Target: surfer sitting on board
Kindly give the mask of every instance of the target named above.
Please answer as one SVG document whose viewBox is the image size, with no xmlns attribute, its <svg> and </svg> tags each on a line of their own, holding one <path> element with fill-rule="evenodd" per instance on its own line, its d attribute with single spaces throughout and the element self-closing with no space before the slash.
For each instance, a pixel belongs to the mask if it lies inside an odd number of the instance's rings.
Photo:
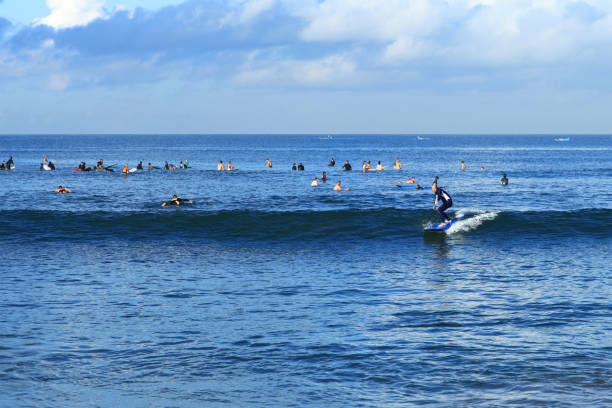
<svg viewBox="0 0 612 408">
<path fill-rule="evenodd" d="M 440 226 L 451 222 L 451 218 L 444 212 L 453 205 L 452 199 L 448 193 L 441 188 L 437 186 L 438 176 L 436 176 L 433 184 L 432 185 L 432 189 L 435 195 L 435 202 L 433 206 L 433 209 L 438 211 L 442 222 L 441 222 Z M 436 209 L 439 201 L 442 201 L 442 205 Z"/>
</svg>

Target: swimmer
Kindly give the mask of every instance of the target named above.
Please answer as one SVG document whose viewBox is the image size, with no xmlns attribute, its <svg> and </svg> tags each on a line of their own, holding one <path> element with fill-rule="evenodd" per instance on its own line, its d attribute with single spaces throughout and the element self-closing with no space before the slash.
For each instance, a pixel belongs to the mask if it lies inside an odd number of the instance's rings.
<svg viewBox="0 0 612 408">
<path fill-rule="evenodd" d="M 266 159 L 266 168 L 272 168 L 272 161 L 271 163 L 270 159 Z"/>
<path fill-rule="evenodd" d="M 185 199 L 181 198 L 176 195 L 173 195 L 172 199 L 168 201 L 162 203 L 161 206 L 164 207 L 170 205 L 174 205 L 178 207 L 185 203 L 191 203 L 195 202 L 191 199 Z"/>
<path fill-rule="evenodd" d="M 465 160 L 461 160 L 461 170 L 466 170 L 466 165 L 464 161 Z"/>
<path fill-rule="evenodd" d="M 349 191 L 351 187 L 343 189 L 341 186 L 341 182 L 339 179 L 338 181 L 334 187 L 333 188 L 334 191 L 339 191 L 337 192 L 344 191 Z"/>
<path fill-rule="evenodd" d="M 333 157 L 330 160 L 329 164 L 327 165 L 330 167 L 334 167 L 335 165 L 335 161 Z"/>
<path fill-rule="evenodd" d="M 319 184 L 319 179 L 318 177 L 314 177 L 316 178 L 312 181 L 311 186 L 313 187 L 317 187 Z"/>
<path fill-rule="evenodd" d="M 408 184 L 412 184 L 416 183 L 416 181 L 415 177 L 413 177 L 407 180 L 401 181 L 394 181 L 391 183 L 399 183 Z"/>
<path fill-rule="evenodd" d="M 322 174 L 322 181 L 325 182 L 327 181 L 327 175 L 325 171 Z"/>
<path fill-rule="evenodd" d="M 62 194 L 70 193 L 72 192 L 69 188 L 59 185 L 58 187 L 54 192 Z"/>
<path fill-rule="evenodd" d="M 396 158 L 394 164 L 393 168 L 395 169 L 393 170 L 400 170 L 402 165 L 402 164 L 399 159 L 400 158 Z"/>
<path fill-rule="evenodd" d="M 220 160 L 218 165 L 217 167 L 217 171 L 224 171 L 225 169 L 225 168 L 223 164 L 222 160 Z"/>
<path fill-rule="evenodd" d="M 299 172 L 300 171 L 304 171 L 304 165 L 300 162 L 297 168 Z"/>
<path fill-rule="evenodd" d="M 339 169 L 345 171 L 350 171 L 352 170 L 352 166 L 350 165 L 349 160 L 346 160 L 344 165 Z"/>
<path fill-rule="evenodd" d="M 503 185 L 508 185 L 509 181 L 506 174 L 504 173 L 502 178 L 500 180 L 500 184 Z"/>
<path fill-rule="evenodd" d="M 440 187 L 437 186 L 438 176 L 436 176 L 434 181 L 432 185 L 432 189 L 435 195 L 435 201 L 433 207 L 439 214 L 442 222 L 438 226 L 442 226 L 445 224 L 451 222 L 451 218 L 445 213 L 445 210 L 452 207 L 453 203 L 452 199 L 449 194 Z M 437 204 L 438 205 L 439 201 L 442 201 L 442 205 L 436 209 Z"/>
</svg>

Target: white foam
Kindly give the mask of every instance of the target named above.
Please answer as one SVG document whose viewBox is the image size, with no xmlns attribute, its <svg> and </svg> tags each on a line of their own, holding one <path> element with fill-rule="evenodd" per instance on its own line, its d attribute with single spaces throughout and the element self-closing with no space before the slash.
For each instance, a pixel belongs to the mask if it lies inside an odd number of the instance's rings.
<svg viewBox="0 0 612 408">
<path fill-rule="evenodd" d="M 445 231 L 447 234 L 451 234 L 461 232 L 465 232 L 476 229 L 478 227 L 484 222 L 495 218 L 499 212 L 495 211 L 486 211 L 473 209 L 458 210 L 455 215 L 459 220 L 452 225 L 449 229 Z M 474 214 L 468 217 L 467 214 Z"/>
</svg>

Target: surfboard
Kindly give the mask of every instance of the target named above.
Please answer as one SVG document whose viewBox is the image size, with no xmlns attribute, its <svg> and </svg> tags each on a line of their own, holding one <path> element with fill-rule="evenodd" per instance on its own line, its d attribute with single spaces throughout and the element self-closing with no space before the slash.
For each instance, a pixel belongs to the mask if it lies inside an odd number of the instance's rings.
<svg viewBox="0 0 612 408">
<path fill-rule="evenodd" d="M 43 165 L 43 170 L 47 170 L 48 171 L 53 170 L 47 165 Z"/>
<path fill-rule="evenodd" d="M 399 188 L 404 189 L 417 189 L 417 184 L 411 183 L 410 184 L 406 183 L 407 184 L 399 184 L 395 185 Z M 429 186 L 422 186 L 421 184 L 420 189 L 431 189 L 431 187 Z"/>
<path fill-rule="evenodd" d="M 131 168 L 130 170 L 129 168 L 129 173 L 133 173 L 137 171 L 137 168 Z"/>
<path fill-rule="evenodd" d="M 425 228 L 425 231 L 445 231 L 447 230 L 459 220 L 457 219 L 452 219 L 450 223 L 445 224 L 442 226 L 440 226 L 440 223 L 435 224 L 429 227 Z"/>
</svg>

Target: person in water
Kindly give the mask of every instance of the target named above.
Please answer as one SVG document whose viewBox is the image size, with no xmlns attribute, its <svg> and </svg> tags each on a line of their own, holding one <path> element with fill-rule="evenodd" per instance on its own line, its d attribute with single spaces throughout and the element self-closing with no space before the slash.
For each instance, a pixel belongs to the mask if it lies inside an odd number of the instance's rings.
<svg viewBox="0 0 612 408">
<path fill-rule="evenodd" d="M 128 164 L 127 162 L 123 167 L 122 169 L 122 173 L 124 174 L 128 174 L 129 173 L 129 169 Z"/>
<path fill-rule="evenodd" d="M 344 165 L 339 169 L 342 171 L 350 171 L 352 170 L 352 166 L 350 165 L 349 160 L 346 160 Z"/>
<path fill-rule="evenodd" d="M 69 188 L 59 185 L 58 187 L 54 192 L 62 194 L 70 193 L 72 192 Z"/>
<path fill-rule="evenodd" d="M 294 171 L 298 170 L 297 169 L 297 164 L 295 163 L 293 163 L 291 170 Z"/>
<path fill-rule="evenodd" d="M 7 170 L 6 162 L 5 161 L 2 161 L 1 165 L 0 163 L 0 170 Z"/>
<path fill-rule="evenodd" d="M 394 164 L 393 168 L 395 169 L 393 170 L 400 170 L 402 165 L 402 164 L 399 159 L 400 158 L 396 158 Z"/>
<path fill-rule="evenodd" d="M 165 161 L 164 168 L 165 170 L 169 170 L 170 168 L 168 162 L 169 161 Z"/>
<path fill-rule="evenodd" d="M 317 187 L 319 184 L 319 179 L 318 177 L 314 177 L 316 178 L 312 181 L 311 186 L 313 187 Z"/>
<path fill-rule="evenodd" d="M 384 169 L 380 161 L 378 161 L 376 168 L 377 171 L 381 171 L 384 170 Z"/>
<path fill-rule="evenodd" d="M 322 181 L 325 182 L 327 181 L 327 175 L 325 171 L 322 174 Z"/>
<path fill-rule="evenodd" d="M 266 168 L 272 168 L 272 163 L 270 159 L 268 159 L 270 158 L 266 159 Z"/>
<path fill-rule="evenodd" d="M 185 168 L 189 168 L 190 166 L 190 164 L 188 160 L 186 159 L 183 161 L 184 163 Z"/>
<path fill-rule="evenodd" d="M 304 165 L 300 162 L 297 168 L 299 172 L 300 171 L 304 171 Z"/>
<path fill-rule="evenodd" d="M 333 157 L 330 160 L 329 164 L 328 165 L 328 166 L 333 167 L 335 166 L 335 161 Z"/>
<path fill-rule="evenodd" d="M 217 167 L 217 171 L 224 171 L 225 169 L 225 168 L 223 164 L 222 160 L 220 160 L 218 165 Z"/>
<path fill-rule="evenodd" d="M 10 156 L 6 163 L 6 165 L 8 166 L 9 170 L 14 164 L 12 156 Z"/>
<path fill-rule="evenodd" d="M 184 161 L 180 161 L 179 166 L 180 169 L 184 169 L 186 168 L 183 162 Z"/>
<path fill-rule="evenodd" d="M 466 165 L 464 161 L 465 160 L 461 160 L 461 170 L 466 170 Z"/>
<path fill-rule="evenodd" d="M 172 199 L 168 201 L 162 203 L 161 206 L 163 207 L 171 205 L 174 205 L 178 207 L 185 203 L 191 203 L 195 202 L 191 199 L 185 199 L 181 198 L 176 195 L 173 195 Z"/>
<path fill-rule="evenodd" d="M 56 169 L 55 164 L 51 161 L 48 162 L 48 166 L 51 170 L 55 170 Z"/>
<path fill-rule="evenodd" d="M 339 191 L 337 192 L 344 191 L 349 191 L 351 187 L 343 189 L 341 186 L 341 182 L 339 179 L 338 181 L 333 188 L 334 191 Z"/>
<path fill-rule="evenodd" d="M 438 178 L 437 175 L 432 185 L 432 189 L 435 195 L 435 201 L 433 207 L 439 214 L 442 222 L 441 222 L 440 226 L 451 222 L 451 218 L 444 211 L 452 207 L 453 203 L 452 199 L 447 192 L 437 185 Z M 440 200 L 442 203 L 439 208 L 436 208 Z"/>
<path fill-rule="evenodd" d="M 143 170 L 143 165 L 142 161 L 138 161 L 140 162 L 138 163 L 136 168 L 138 169 L 136 170 Z"/>
<path fill-rule="evenodd" d="M 231 160 L 229 160 L 227 165 L 227 169 L 228 171 L 235 170 L 235 167 L 232 165 Z"/>
<path fill-rule="evenodd" d="M 148 170 L 153 169 L 153 167 L 151 163 L 149 162 L 147 166 L 147 168 L 150 169 Z"/>
<path fill-rule="evenodd" d="M 95 168 L 98 169 L 102 169 L 104 168 L 103 161 L 101 158 L 96 164 Z"/>
<path fill-rule="evenodd" d="M 168 168 L 170 170 L 176 170 L 177 168 L 175 165 L 171 164 L 170 164 Z"/>
<path fill-rule="evenodd" d="M 367 162 L 364 160 L 362 164 L 362 171 L 363 173 L 367 172 Z"/>
<path fill-rule="evenodd" d="M 502 178 L 500 180 L 500 184 L 503 185 L 508 185 L 509 181 L 506 174 L 504 173 Z"/>
<path fill-rule="evenodd" d="M 416 183 L 416 181 L 415 177 L 413 177 L 407 180 L 401 181 L 395 181 L 392 183 L 397 183 L 412 184 Z"/>
</svg>

